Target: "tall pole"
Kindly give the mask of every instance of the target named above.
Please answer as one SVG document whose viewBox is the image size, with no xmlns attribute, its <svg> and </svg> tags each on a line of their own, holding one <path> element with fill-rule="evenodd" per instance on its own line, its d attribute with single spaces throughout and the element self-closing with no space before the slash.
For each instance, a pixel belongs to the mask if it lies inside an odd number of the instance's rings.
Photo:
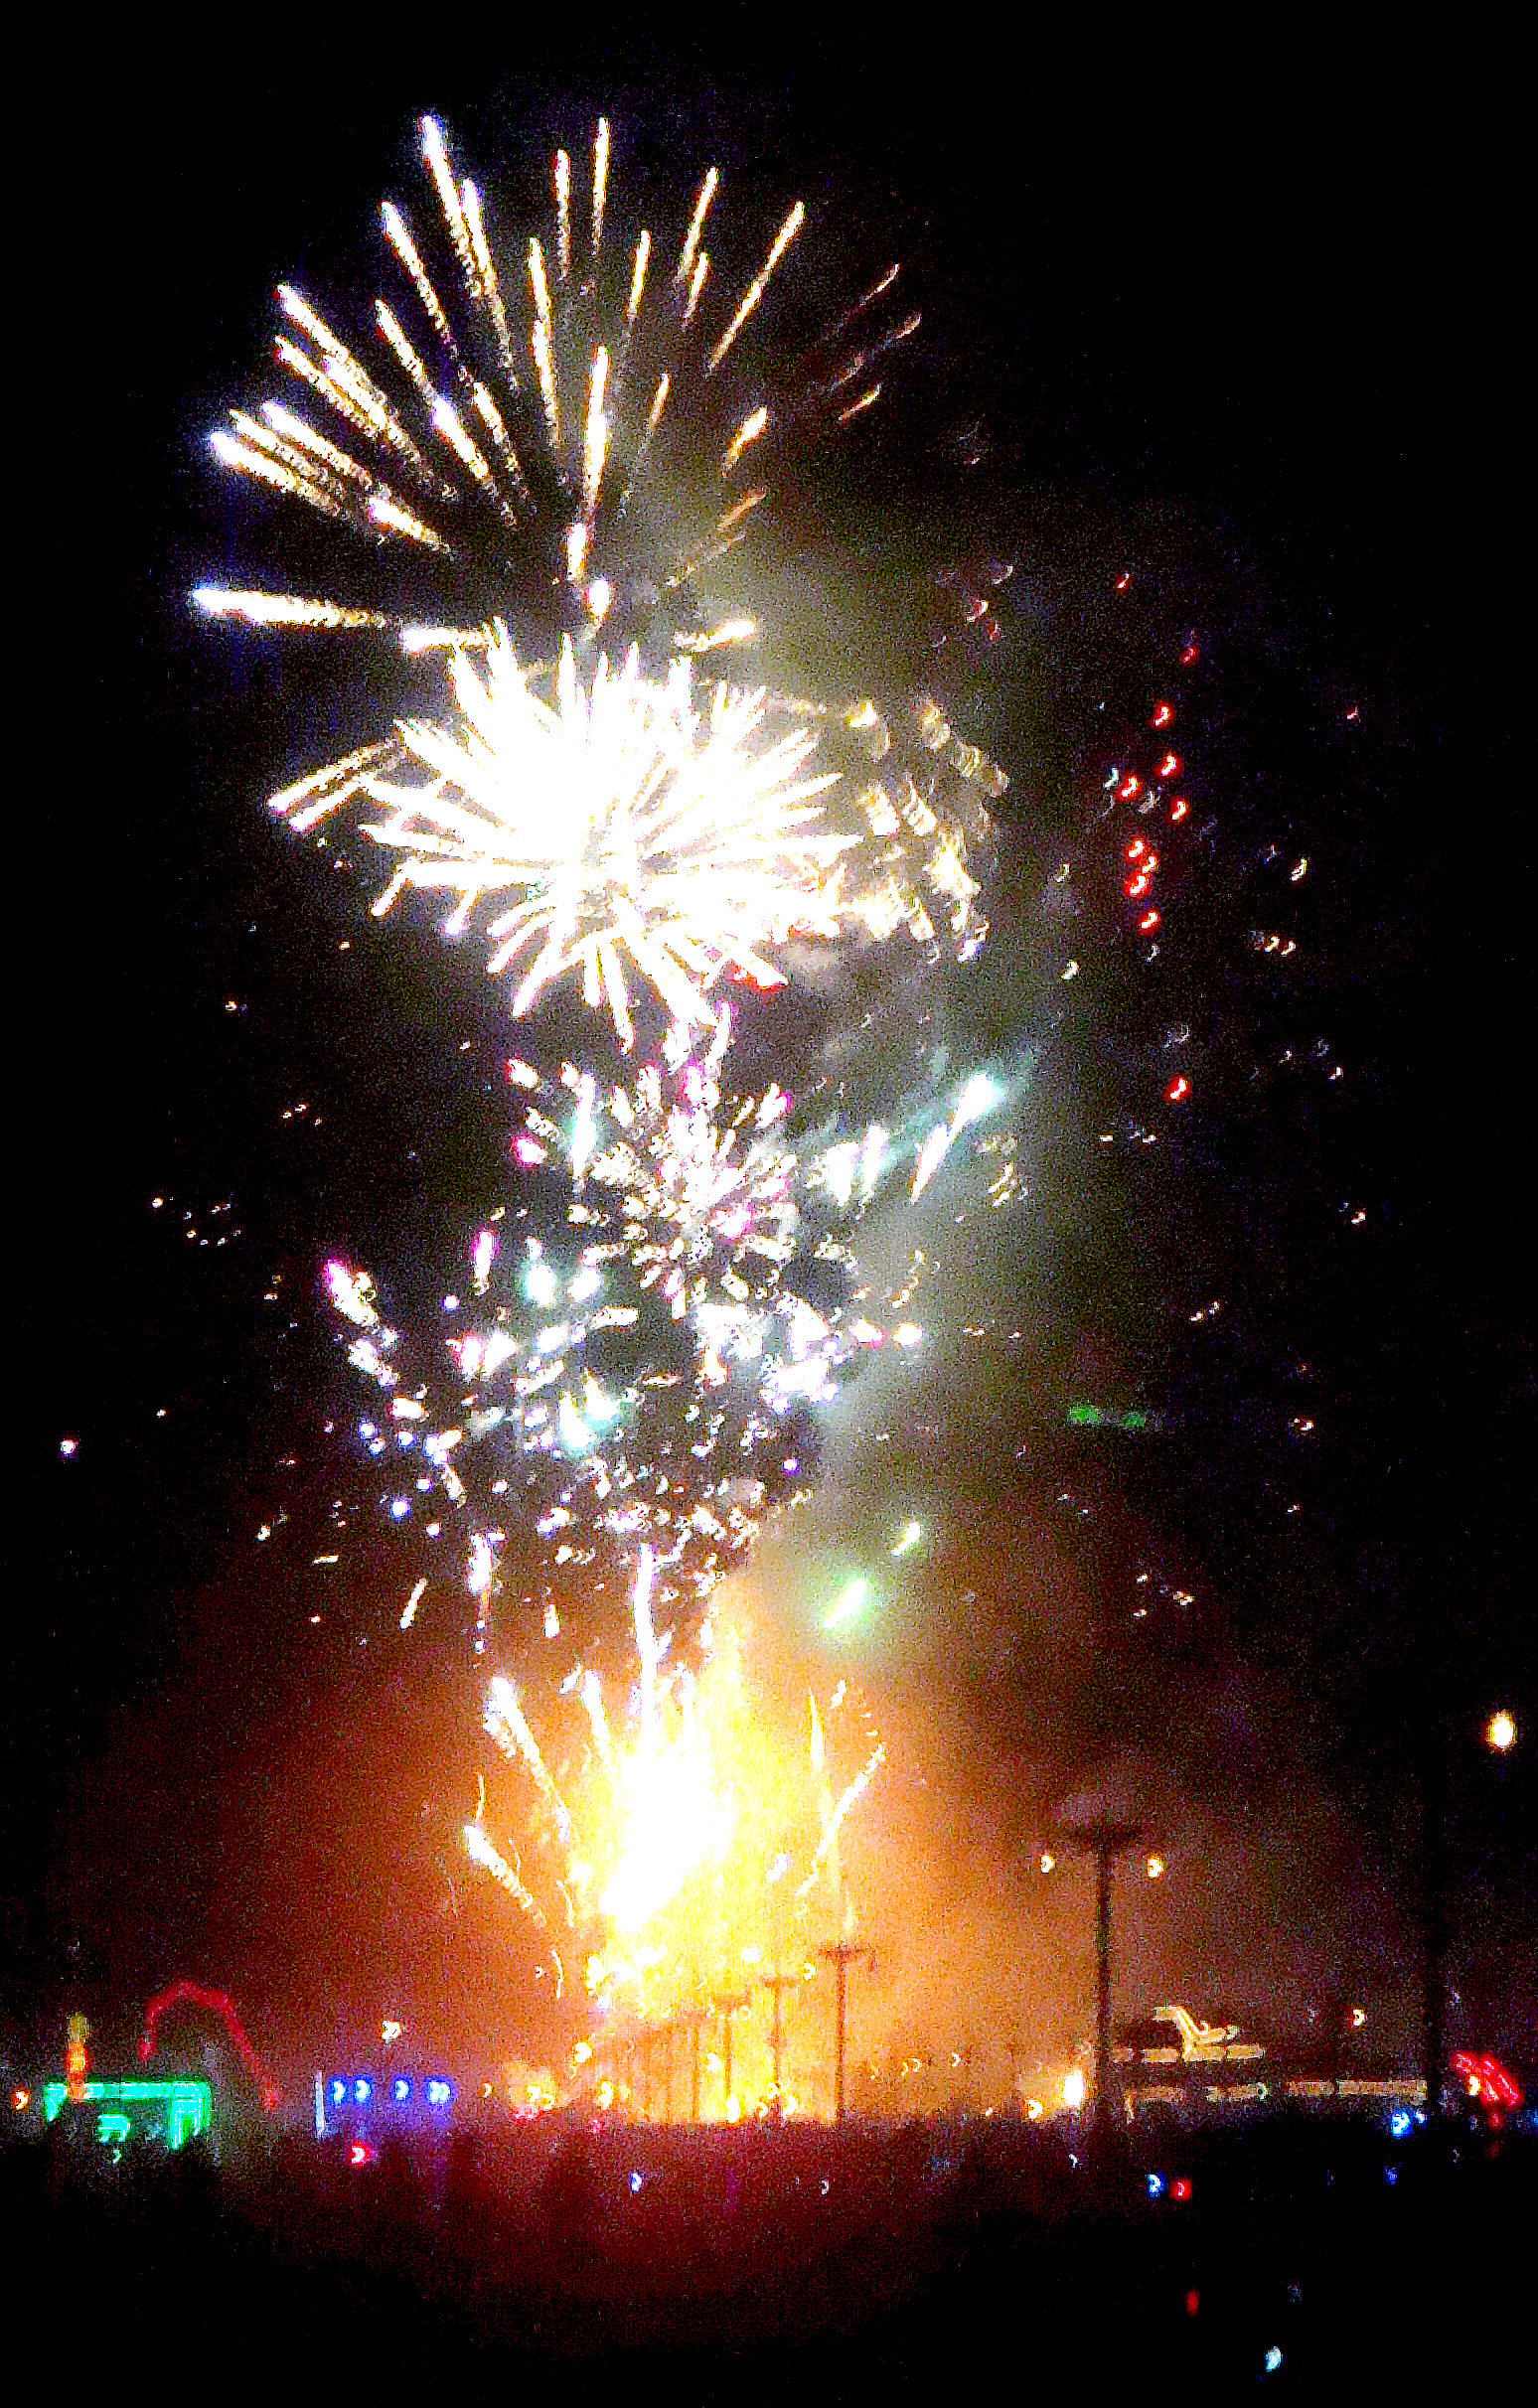
<svg viewBox="0 0 1538 2408">
<path fill-rule="evenodd" d="M 729 2120 L 732 2094 L 733 2019 L 748 2003 L 750 1993 L 745 1990 L 739 1993 L 724 1994 L 715 2000 L 716 2011 L 723 2017 L 723 2111 Z"/>
<path fill-rule="evenodd" d="M 1139 1823 L 1102 1817 L 1090 1823 L 1062 1828 L 1057 1835 L 1066 1844 L 1095 1857 L 1097 1878 L 1096 1922 L 1097 1991 L 1094 2120 L 1097 2134 L 1104 2138 L 1113 2130 L 1113 2058 L 1111 2018 L 1110 1904 L 1111 1873 L 1119 1856 L 1144 1844 L 1145 1833 Z"/>
<path fill-rule="evenodd" d="M 1103 2134 L 1110 2124 L 1110 2078 L 1112 2061 L 1110 1940 L 1110 1876 L 1114 1860 L 1111 1843 L 1102 1833 L 1097 1850 L 1097 2006 L 1095 2083 L 1095 2117 L 1097 2126 Z"/>
<path fill-rule="evenodd" d="M 846 2032 L 846 1970 L 850 1960 L 868 1956 L 868 1948 L 846 1941 L 824 1943 L 819 1950 L 820 1956 L 834 1964 L 836 1971 L 836 2072 L 835 2121 L 841 2124 L 845 2115 Z"/>
<path fill-rule="evenodd" d="M 783 2051 L 782 1992 L 797 1985 L 798 1977 L 782 1973 L 777 1965 L 773 1976 L 761 1977 L 762 1986 L 773 1995 L 772 2054 L 773 2060 L 773 2091 L 772 2112 L 777 2121 L 783 2113 L 782 2067 Z"/>
<path fill-rule="evenodd" d="M 1425 2114 L 1429 2121 L 1440 2115 L 1445 2054 L 1445 1959 L 1447 1928 L 1443 1845 L 1446 1775 L 1444 1747 L 1434 1709 L 1426 1711 L 1422 1733 L 1422 1917 L 1423 1959 L 1422 2043 Z"/>
<path fill-rule="evenodd" d="M 1017 2029 L 1011 2025 L 1005 2035 L 1005 2042 L 1010 2068 L 1010 2093 L 1012 2110 L 1016 2116 L 1020 2113 L 1018 2082 L 1019 2067 L 1023 2059 L 1023 2048 Z"/>
</svg>

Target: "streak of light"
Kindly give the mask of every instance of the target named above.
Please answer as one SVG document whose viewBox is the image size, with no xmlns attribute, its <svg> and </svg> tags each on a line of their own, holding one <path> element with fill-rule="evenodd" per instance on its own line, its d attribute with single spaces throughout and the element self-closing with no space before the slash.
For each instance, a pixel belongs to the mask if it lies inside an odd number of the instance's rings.
<svg viewBox="0 0 1538 2408">
<path fill-rule="evenodd" d="M 728 326 L 709 356 L 706 374 L 712 374 L 719 367 L 748 318 L 760 303 L 777 264 L 799 232 L 805 221 L 805 207 L 799 200 L 793 207 L 781 226 L 762 267 L 745 292 Z"/>
</svg>

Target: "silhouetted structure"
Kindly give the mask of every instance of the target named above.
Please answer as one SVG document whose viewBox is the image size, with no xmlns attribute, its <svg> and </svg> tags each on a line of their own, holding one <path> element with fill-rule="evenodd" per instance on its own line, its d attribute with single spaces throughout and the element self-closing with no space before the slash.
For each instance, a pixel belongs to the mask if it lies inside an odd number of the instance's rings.
<svg viewBox="0 0 1538 2408">
<path fill-rule="evenodd" d="M 846 1941 L 823 1943 L 819 1950 L 820 1956 L 834 1964 L 836 1969 L 836 2072 L 835 2121 L 843 2122 L 845 2107 L 846 1969 L 851 1960 L 868 1956 L 868 1948 Z"/>
<path fill-rule="evenodd" d="M 1096 1945 L 1097 1953 L 1097 2012 L 1094 2082 L 1094 2114 L 1097 2131 L 1103 2135 L 1112 2129 L 1111 2097 L 1112 2065 L 1110 1935 L 1110 1879 L 1116 1858 L 1144 1844 L 1145 1834 L 1140 1823 L 1103 1817 L 1087 1823 L 1060 1827 L 1055 1836 L 1062 1843 L 1095 1857 L 1097 1872 Z"/>
<path fill-rule="evenodd" d="M 723 2110 L 729 2118 L 733 2089 L 732 2070 L 734 2018 L 749 2002 L 751 1993 L 746 1990 L 738 1993 L 721 1994 L 713 2002 L 715 2010 L 723 2019 Z"/>
</svg>

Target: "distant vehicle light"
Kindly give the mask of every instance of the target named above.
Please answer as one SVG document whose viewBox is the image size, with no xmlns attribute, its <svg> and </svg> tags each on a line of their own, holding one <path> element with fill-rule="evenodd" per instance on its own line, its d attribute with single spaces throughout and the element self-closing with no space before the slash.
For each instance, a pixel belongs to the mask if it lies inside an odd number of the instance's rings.
<svg viewBox="0 0 1538 2408">
<path fill-rule="evenodd" d="M 1493 1713 L 1485 1727 L 1484 1736 L 1487 1744 L 1492 1750 L 1503 1754 L 1511 1748 L 1517 1738 L 1517 1728 L 1514 1718 L 1507 1710 L 1501 1709 Z"/>
<path fill-rule="evenodd" d="M 1192 2194 L 1192 2185 L 1189 2178 L 1176 2178 L 1170 2184 L 1169 2193 L 1172 2200 L 1183 2202 L 1188 2201 Z"/>
<path fill-rule="evenodd" d="M 1147 2190 L 1150 2198 L 1157 2198 L 1163 2194 L 1165 2187 L 1164 2178 L 1161 2174 L 1150 2172 L 1146 2178 Z"/>
</svg>

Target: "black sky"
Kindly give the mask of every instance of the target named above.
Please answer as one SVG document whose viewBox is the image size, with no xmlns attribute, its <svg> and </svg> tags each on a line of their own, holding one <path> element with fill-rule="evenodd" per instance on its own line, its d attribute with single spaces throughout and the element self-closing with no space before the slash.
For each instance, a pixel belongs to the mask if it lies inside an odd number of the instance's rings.
<svg viewBox="0 0 1538 2408">
<path fill-rule="evenodd" d="M 52 2000 L 77 1937 L 62 1864 L 80 1767 L 112 1758 L 128 1708 L 204 1685 L 238 1731 L 282 1719 L 285 1680 L 241 1635 L 239 1551 L 283 1446 L 312 1421 L 321 1342 L 306 1323 L 276 1346 L 250 1311 L 254 1257 L 301 1284 L 323 1246 L 384 1232 L 434 1242 L 487 1169 L 487 1131 L 458 1084 L 460 1023 L 409 944 L 339 977 L 334 928 L 252 808 L 274 746 L 264 683 L 233 691 L 201 655 L 181 597 L 210 541 L 241 545 L 238 510 L 212 489 L 199 442 L 262 347 L 271 284 L 298 262 L 354 256 L 421 108 L 441 108 L 471 156 L 542 155 L 553 124 L 580 129 L 599 108 L 638 130 L 637 174 L 683 179 L 708 148 L 739 178 L 838 194 L 874 233 L 887 210 L 914 227 L 928 272 L 936 376 L 871 473 L 891 504 L 956 551 L 1022 545 L 1044 587 L 1074 516 L 1137 540 L 1175 616 L 1219 620 L 1230 652 L 1208 745 L 1255 819 L 1285 810 L 1332 858 L 1316 932 L 1320 1011 L 1365 1075 L 1361 1110 L 1342 1136 L 1224 1098 L 1187 1139 L 1192 1216 L 1227 1261 L 1267 1265 L 1276 1359 L 1205 1376 L 1184 1398 L 1189 1444 L 1111 1477 L 1128 1509 L 1213 1571 L 1245 1663 L 1292 1683 L 1301 1746 L 1368 1817 L 1404 1784 L 1404 1736 L 1429 1682 L 1463 1721 L 1499 1693 L 1538 1716 L 1530 1594 L 1531 1385 L 1525 1149 L 1531 837 L 1520 791 L 1518 648 L 1528 614 L 1516 272 L 1517 180 L 1490 66 L 1307 48 L 1255 72 L 1185 47 L 1119 66 L 1027 58 L 978 11 L 937 43 L 760 40 L 728 12 L 721 41 L 476 61 L 321 38 L 292 75 L 220 47 L 25 45 L 30 200 L 17 218 L 23 418 L 13 441 L 13 580 L 26 615 L 12 721 L 25 859 L 15 889 L 19 1091 L 12 1187 L 30 1226 L 13 1247 L 25 1337 L 6 1705 L 5 1934 L 19 1993 Z M 1279 1571 L 1259 1503 L 1269 1474 L 1245 1413 L 1307 1331 L 1329 1344 L 1333 1415 L 1312 1554 Z M 1324 1258 L 1304 1224 L 1337 1169 L 1366 1188 L 1385 1232 L 1365 1268 Z M 157 1191 L 202 1215 L 229 1196 L 246 1233 L 220 1270 L 190 1278 Z M 1498 1847 L 1532 1946 L 1533 1792 L 1514 1766 Z M 1082 1036 L 1109 1087 L 1148 1039 L 1133 998 Z M 326 1096 L 332 1130 L 274 1154 L 279 1113 L 307 1090 Z M 223 1741 L 205 1730 L 171 1767 L 192 1791 L 220 1786 Z M 1173 1295 L 1169 1213 L 1146 1237 L 1159 1291 Z M 982 466 L 968 478 L 957 447 L 978 426 Z M 1343 750 L 1338 722 L 1359 703 L 1361 738 Z M 411 1158 L 435 1165 L 423 1203 Z"/>
</svg>

